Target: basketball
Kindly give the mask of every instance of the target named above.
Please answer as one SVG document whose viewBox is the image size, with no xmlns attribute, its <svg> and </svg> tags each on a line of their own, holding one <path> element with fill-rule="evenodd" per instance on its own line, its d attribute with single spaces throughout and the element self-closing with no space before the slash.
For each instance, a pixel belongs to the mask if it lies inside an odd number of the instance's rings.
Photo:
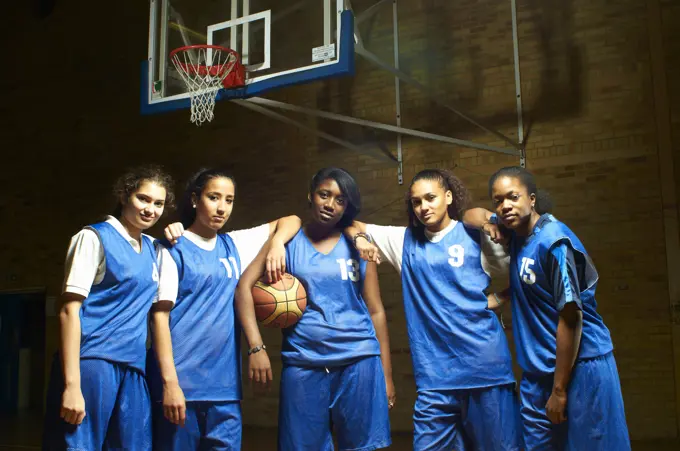
<svg viewBox="0 0 680 451">
<path fill-rule="evenodd" d="M 281 280 L 272 284 L 268 284 L 262 279 L 257 282 L 252 290 L 256 315 L 258 322 L 265 327 L 280 328 L 285 328 L 296 324 L 301 317 L 307 305 L 307 298 L 306 291 L 304 287 L 297 278 L 289 274 L 284 274 Z"/>
</svg>

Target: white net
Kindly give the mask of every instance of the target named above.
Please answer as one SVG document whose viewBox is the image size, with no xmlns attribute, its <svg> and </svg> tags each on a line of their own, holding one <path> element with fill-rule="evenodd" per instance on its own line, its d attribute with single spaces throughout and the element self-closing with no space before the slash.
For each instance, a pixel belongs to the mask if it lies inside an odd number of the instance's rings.
<svg viewBox="0 0 680 451">
<path fill-rule="evenodd" d="M 222 88 L 223 81 L 235 67 L 237 62 L 237 54 L 229 50 L 217 47 L 202 47 L 181 49 L 172 53 L 171 58 L 175 67 L 185 82 L 190 93 L 191 107 L 191 122 L 199 126 L 205 122 L 209 122 L 213 120 L 215 102 L 218 91 Z"/>
</svg>

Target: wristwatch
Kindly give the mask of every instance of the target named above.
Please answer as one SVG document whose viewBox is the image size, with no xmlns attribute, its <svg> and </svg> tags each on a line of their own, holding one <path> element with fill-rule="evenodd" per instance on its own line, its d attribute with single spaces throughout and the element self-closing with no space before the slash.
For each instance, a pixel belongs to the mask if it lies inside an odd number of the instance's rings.
<svg viewBox="0 0 680 451">
<path fill-rule="evenodd" d="M 361 232 L 356 233 L 353 238 L 353 243 L 356 249 L 357 244 L 356 243 L 357 239 L 361 237 L 365 238 L 369 243 L 372 243 L 372 241 L 369 235 L 365 233 Z"/>
</svg>

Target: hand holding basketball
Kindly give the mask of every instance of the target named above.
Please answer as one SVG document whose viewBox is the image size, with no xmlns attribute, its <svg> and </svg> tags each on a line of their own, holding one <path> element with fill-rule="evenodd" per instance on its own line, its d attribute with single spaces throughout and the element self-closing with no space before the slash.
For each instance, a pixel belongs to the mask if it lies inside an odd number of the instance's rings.
<svg viewBox="0 0 680 451">
<path fill-rule="evenodd" d="M 278 282 L 270 283 L 266 283 L 265 278 L 257 281 L 251 291 L 255 308 L 255 312 L 257 320 L 260 324 L 266 327 L 286 328 L 295 324 L 302 316 L 307 304 L 307 295 L 304 287 L 299 280 L 290 274 L 284 273 Z"/>
<path fill-rule="evenodd" d="M 77 425 L 81 424 L 86 415 L 85 410 L 85 402 L 80 387 L 75 388 L 73 387 L 67 387 L 64 391 L 62 397 L 62 404 L 60 413 L 60 417 L 70 424 Z"/>
<path fill-rule="evenodd" d="M 269 284 L 280 281 L 286 269 L 286 252 L 284 243 L 279 240 L 272 239 L 269 251 L 266 258 L 266 267 L 265 274 Z"/>
</svg>

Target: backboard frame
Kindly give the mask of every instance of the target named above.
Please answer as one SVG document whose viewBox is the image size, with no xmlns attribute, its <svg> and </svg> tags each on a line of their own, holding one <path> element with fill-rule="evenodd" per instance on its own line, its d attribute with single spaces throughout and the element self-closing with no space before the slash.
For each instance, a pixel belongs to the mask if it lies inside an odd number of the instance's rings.
<svg viewBox="0 0 680 451">
<path fill-rule="evenodd" d="M 278 73 L 256 76 L 249 79 L 244 87 L 219 91 L 216 100 L 242 99 L 261 95 L 271 90 L 329 78 L 354 75 L 354 19 L 352 11 L 344 8 L 344 0 L 323 0 L 328 7 L 334 8 L 338 15 L 339 24 L 336 29 L 337 61 L 323 61 L 303 67 Z M 159 52 L 167 37 L 166 27 L 159 27 L 158 20 L 168 20 L 168 2 L 164 0 L 150 0 L 150 7 L 148 57 L 141 65 L 141 79 L 140 110 L 142 114 L 154 114 L 190 108 L 190 97 L 189 92 L 170 96 L 154 96 L 154 76 L 159 68 L 167 68 L 167 54 L 171 49 Z M 271 18 L 267 11 L 248 15 L 249 19 L 239 18 L 214 24 L 208 27 L 207 34 L 210 43 L 212 38 L 211 33 L 238 25 L 248 26 L 251 21 L 264 20 L 266 24 Z M 265 48 L 265 66 L 271 50 L 268 44 Z M 330 40 L 329 24 L 326 24 L 326 38 Z M 155 34 L 160 28 L 160 37 Z M 261 64 L 258 68 L 266 68 Z M 161 79 L 167 78 L 162 74 Z"/>
</svg>

